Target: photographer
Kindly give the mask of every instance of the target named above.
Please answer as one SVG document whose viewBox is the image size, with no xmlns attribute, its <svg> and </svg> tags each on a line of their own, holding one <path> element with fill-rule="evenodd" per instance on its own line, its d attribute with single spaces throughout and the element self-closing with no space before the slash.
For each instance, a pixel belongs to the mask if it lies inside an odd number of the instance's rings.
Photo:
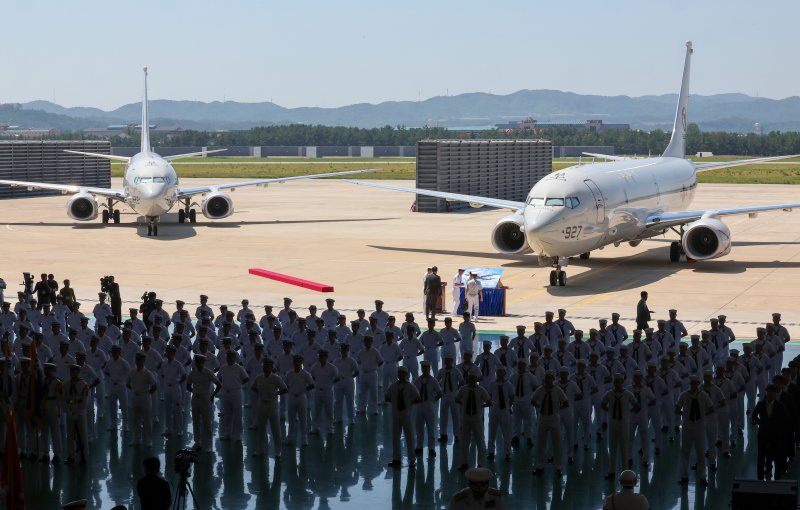
<svg viewBox="0 0 800 510">
<path fill-rule="evenodd" d="M 109 298 L 110 304 L 118 328 L 121 324 L 122 310 L 122 303 L 119 284 L 115 282 L 115 277 L 112 275 L 101 279 L 101 287 L 104 292 L 106 292 Z"/>
<path fill-rule="evenodd" d="M 156 307 L 155 301 L 156 301 L 156 292 L 147 292 L 141 296 L 142 302 L 139 309 L 140 316 L 149 330 L 152 326 L 150 316 L 152 312 Z"/>
<path fill-rule="evenodd" d="M 159 475 L 160 465 L 160 460 L 156 457 L 152 457 L 144 460 L 145 476 L 140 479 L 137 484 L 137 490 L 140 500 L 140 508 L 143 510 L 169 510 L 172 504 L 170 484 Z"/>
</svg>

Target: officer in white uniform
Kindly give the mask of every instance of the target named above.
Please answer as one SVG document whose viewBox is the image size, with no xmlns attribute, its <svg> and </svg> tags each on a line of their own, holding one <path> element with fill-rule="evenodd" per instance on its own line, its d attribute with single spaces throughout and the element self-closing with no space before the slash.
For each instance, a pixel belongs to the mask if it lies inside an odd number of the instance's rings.
<svg viewBox="0 0 800 510">
<path fill-rule="evenodd" d="M 403 354 L 403 366 L 407 368 L 412 379 L 418 377 L 419 369 L 418 356 L 423 354 L 425 349 L 421 342 L 419 341 L 412 325 L 406 325 L 403 337 L 399 344 Z"/>
<path fill-rule="evenodd" d="M 624 388 L 625 376 L 621 373 L 614 373 L 613 378 L 613 388 L 606 392 L 602 400 L 602 407 L 608 414 L 609 454 L 609 469 L 606 478 L 610 480 L 614 478 L 614 472 L 617 468 L 617 460 L 621 464 L 625 463 L 631 458 L 630 449 L 630 418 L 631 411 L 637 408 L 636 398 L 632 393 Z"/>
<path fill-rule="evenodd" d="M 325 328 L 328 329 L 335 329 L 339 321 L 340 314 L 334 307 L 335 299 L 331 298 L 326 299 L 326 308 L 321 314 L 321 318 L 323 319 Z"/>
<path fill-rule="evenodd" d="M 222 394 L 220 400 L 222 416 L 219 433 L 221 441 L 230 438 L 241 443 L 242 429 L 242 389 L 250 379 L 245 369 L 237 361 L 237 355 L 233 350 L 227 353 L 226 363 L 220 367 L 217 376 L 221 384 Z"/>
<path fill-rule="evenodd" d="M 506 461 L 510 459 L 511 447 L 511 412 L 514 399 L 514 390 L 512 385 L 506 378 L 506 368 L 502 366 L 498 366 L 496 370 L 496 378 L 490 385 L 489 389 L 490 399 L 493 404 L 489 411 L 489 419 L 488 458 L 493 459 L 495 455 L 495 448 L 497 440 L 497 433 L 499 428 L 503 436 L 503 442 L 505 457 Z"/>
<path fill-rule="evenodd" d="M 405 437 L 409 462 L 409 466 L 413 467 L 416 463 L 415 454 L 415 442 L 412 430 L 412 406 L 419 402 L 420 396 L 415 386 L 408 382 L 409 371 L 404 367 L 399 367 L 397 373 L 398 379 L 388 389 L 385 395 L 385 399 L 391 406 L 392 432 L 392 460 L 389 464 L 389 467 L 397 468 L 401 466 L 401 433 Z"/>
<path fill-rule="evenodd" d="M 76 363 L 79 368 L 79 378 L 85 382 L 88 389 L 88 393 L 84 399 L 86 411 L 87 436 L 86 440 L 90 441 L 96 436 L 95 425 L 95 410 L 93 400 L 92 392 L 97 389 L 100 383 L 100 378 L 92 367 L 86 363 L 86 354 L 80 351 L 76 356 Z"/>
<path fill-rule="evenodd" d="M 544 383 L 535 390 L 532 396 L 531 403 L 538 410 L 537 455 L 533 473 L 537 475 L 542 474 L 544 469 L 545 454 L 549 438 L 551 443 L 555 467 L 559 476 L 562 474 L 562 456 L 560 422 L 560 411 L 569 407 L 569 402 L 562 389 L 555 384 L 555 373 L 551 371 L 546 371 Z"/>
<path fill-rule="evenodd" d="M 556 385 L 563 391 L 567 398 L 568 406 L 560 409 L 560 421 L 564 431 L 565 442 L 567 447 L 568 457 L 568 463 L 572 464 L 574 461 L 572 450 L 577 450 L 578 446 L 576 434 L 576 402 L 584 399 L 584 395 L 580 391 L 576 383 L 570 377 L 570 372 L 564 365 L 559 369 L 558 379 Z"/>
<path fill-rule="evenodd" d="M 464 312 L 462 315 L 462 321 L 459 325 L 458 330 L 461 340 L 459 347 L 461 356 L 460 360 L 463 361 L 465 352 L 474 352 L 475 348 L 475 341 L 477 338 L 477 331 L 474 323 L 471 321 L 469 312 Z"/>
<path fill-rule="evenodd" d="M 366 414 L 368 411 L 373 414 L 377 414 L 377 409 L 378 369 L 383 365 L 384 361 L 377 349 L 372 347 L 372 336 L 364 336 L 364 349 L 358 353 L 357 358 L 359 369 L 359 414 Z"/>
<path fill-rule="evenodd" d="M 166 358 L 162 363 L 158 371 L 159 375 L 164 387 L 163 389 L 165 413 L 165 431 L 161 434 L 168 437 L 173 431 L 177 431 L 177 436 L 182 437 L 184 425 L 183 418 L 183 386 L 187 378 L 187 373 L 184 365 L 175 359 L 176 348 L 171 345 L 166 348 L 165 352 Z"/>
<path fill-rule="evenodd" d="M 311 430 L 311 434 L 318 434 L 322 431 L 326 431 L 329 436 L 333 434 L 333 422 L 334 418 L 333 414 L 334 404 L 334 387 L 339 378 L 339 372 L 335 365 L 328 362 L 329 354 L 327 350 L 322 349 L 318 351 L 319 361 L 312 366 L 310 372 L 314 381 L 315 388 L 313 401 L 314 405 L 313 420 Z"/>
<path fill-rule="evenodd" d="M 484 418 L 484 408 L 492 405 L 490 393 L 478 384 L 478 376 L 471 372 L 468 376 L 468 384 L 460 388 L 455 399 L 461 410 L 461 429 L 459 436 L 461 450 L 460 454 L 461 462 L 459 470 L 464 472 L 472 461 L 469 457 L 470 445 L 474 443 L 477 449 L 477 464 L 481 465 L 485 457 Z"/>
<path fill-rule="evenodd" d="M 665 328 L 671 335 L 676 343 L 681 341 L 682 338 L 688 335 L 688 332 L 681 321 L 677 319 L 677 309 L 669 309 L 669 319 L 670 320 L 666 321 Z"/>
<path fill-rule="evenodd" d="M 145 368 L 146 355 L 140 352 L 136 354 L 135 359 L 136 367 L 127 374 L 126 386 L 130 392 L 132 432 L 130 446 L 136 446 L 141 444 L 143 436 L 147 447 L 152 447 L 152 420 L 151 394 L 155 393 L 157 388 L 156 381 L 152 373 Z"/>
<path fill-rule="evenodd" d="M 52 441 L 53 456 L 52 463 L 57 465 L 60 461 L 61 449 L 61 433 L 59 421 L 59 411 L 63 395 L 63 382 L 56 377 L 56 368 L 54 364 L 50 363 L 44 363 L 44 372 L 42 410 L 42 428 L 40 432 L 39 451 L 42 452 L 41 462 L 47 462 L 49 458 L 49 442 Z"/>
<path fill-rule="evenodd" d="M 212 438 L 213 402 L 221 387 L 220 381 L 205 365 L 206 357 L 202 355 L 194 355 L 194 366 L 187 377 L 187 391 L 192 393 L 191 406 L 194 441 L 193 449 L 210 452 L 212 448 Z"/>
<path fill-rule="evenodd" d="M 616 312 L 612 314 L 612 324 L 607 328 L 610 332 L 613 339 L 613 344 L 606 344 L 606 348 L 613 347 L 617 347 L 623 343 L 624 341 L 628 339 L 628 334 L 625 327 L 619 323 L 620 315 Z"/>
<path fill-rule="evenodd" d="M 479 320 L 480 304 L 483 300 L 483 289 L 481 284 L 477 277 L 477 273 L 472 272 L 465 286 L 465 298 L 467 307 L 466 312 L 470 313 L 471 318 L 476 322 Z"/>
<path fill-rule="evenodd" d="M 454 277 L 453 281 L 452 294 L 452 316 L 458 316 L 461 303 L 461 289 L 465 287 L 463 280 L 464 268 L 459 268 L 457 273 Z"/>
<path fill-rule="evenodd" d="M 545 321 L 542 325 L 542 333 L 547 340 L 549 344 L 554 350 L 557 349 L 559 338 L 567 339 L 561 329 L 553 320 L 554 315 L 552 311 L 545 311 Z"/>
<path fill-rule="evenodd" d="M 421 365 L 422 369 L 422 374 L 412 382 L 420 395 L 419 401 L 415 409 L 416 413 L 415 423 L 416 433 L 416 444 L 415 453 L 419 455 L 422 451 L 424 443 L 424 433 L 427 428 L 428 449 L 430 457 L 435 457 L 436 453 L 434 448 L 436 407 L 436 403 L 442 396 L 441 388 L 436 378 L 431 375 L 431 364 L 424 360 Z"/>
<path fill-rule="evenodd" d="M 339 374 L 339 378 L 334 387 L 334 423 L 343 423 L 343 408 L 346 408 L 349 422 L 351 426 L 355 418 L 354 398 L 355 386 L 355 379 L 359 374 L 359 370 L 357 361 L 349 355 L 349 344 L 343 343 L 339 345 L 340 351 L 340 355 L 333 363 Z"/>
<path fill-rule="evenodd" d="M 120 357 L 121 351 L 120 346 L 116 345 L 111 348 L 111 358 L 106 362 L 104 370 L 109 410 L 109 431 L 117 431 L 117 410 L 120 409 L 122 414 L 122 421 L 124 430 L 128 431 L 128 395 L 126 383 L 131 367 L 129 363 Z"/>
<path fill-rule="evenodd" d="M 491 342 L 487 340 L 483 342 L 483 352 L 476 357 L 475 362 L 480 371 L 481 375 L 480 383 L 483 388 L 488 390 L 489 385 L 494 379 L 496 375 L 496 368 L 500 363 L 498 359 L 491 350 L 492 346 Z"/>
<path fill-rule="evenodd" d="M 279 395 L 285 394 L 288 389 L 282 378 L 274 372 L 274 362 L 266 357 L 263 361 L 263 373 L 257 376 L 250 389 L 257 395 L 257 405 L 256 409 L 257 419 L 257 437 L 256 446 L 252 455 L 257 457 L 265 455 L 265 446 L 268 426 L 271 432 L 273 445 L 276 460 L 281 458 L 281 447 L 282 441 L 278 407 L 278 401 Z"/>
<path fill-rule="evenodd" d="M 483 468 L 471 468 L 465 473 L 469 486 L 455 493 L 449 504 L 449 510 L 476 510 L 485 509 L 506 510 L 507 507 L 500 491 L 495 488 L 489 487 L 489 483 L 493 475 L 489 469 Z"/>
<path fill-rule="evenodd" d="M 400 347 L 394 340 L 394 334 L 386 331 L 385 336 L 386 342 L 379 347 L 379 352 L 384 361 L 381 371 L 380 386 L 385 391 L 396 379 L 398 363 L 403 360 L 403 353 Z"/>
<path fill-rule="evenodd" d="M 296 444 L 298 432 L 297 427 L 299 425 L 300 441 L 303 447 L 308 445 L 308 429 L 307 425 L 308 407 L 308 393 L 314 389 L 314 382 L 310 373 L 302 368 L 303 357 L 299 355 L 294 355 L 293 360 L 293 369 L 288 371 L 285 375 L 285 382 L 288 389 L 288 415 L 289 427 L 288 434 L 285 440 L 286 443 Z"/>
<path fill-rule="evenodd" d="M 80 378 L 81 367 L 76 364 L 70 367 L 70 377 L 64 388 L 64 395 L 66 416 L 67 438 L 67 464 L 73 462 L 76 456 L 76 450 L 80 457 L 80 464 L 85 465 L 88 451 L 87 412 L 87 403 L 89 396 L 89 385 Z"/>
<path fill-rule="evenodd" d="M 202 319 L 203 317 L 207 317 L 212 320 L 214 319 L 214 314 L 212 308 L 207 304 L 208 300 L 208 295 L 199 295 L 200 305 L 196 308 L 195 313 L 195 317 L 198 319 Z"/>
<path fill-rule="evenodd" d="M 713 413 L 713 403 L 706 393 L 700 389 L 700 378 L 696 375 L 692 375 L 690 383 L 690 389 L 681 394 L 675 406 L 675 413 L 682 416 L 681 441 L 682 465 L 680 484 L 688 484 L 689 460 L 691 450 L 694 448 L 697 466 L 697 477 L 701 483 L 706 484 L 707 480 L 704 451 L 705 425 L 708 415 Z"/>
<path fill-rule="evenodd" d="M 389 317 L 389 314 L 383 310 L 384 302 L 379 299 L 374 301 L 375 307 L 375 311 L 372 312 L 369 318 L 371 322 L 374 318 L 376 320 L 377 328 L 385 332 Z"/>
<path fill-rule="evenodd" d="M 538 385 L 537 377 L 527 369 L 526 359 L 520 358 L 517 362 L 516 370 L 509 379 L 514 392 L 513 407 L 513 415 L 514 419 L 513 428 L 513 436 L 511 442 L 512 445 L 518 445 L 524 439 L 528 447 L 533 447 L 532 434 L 532 412 L 531 401 L 533 393 Z"/>
<path fill-rule="evenodd" d="M 464 383 L 464 379 L 460 370 L 454 366 L 455 356 L 447 355 L 444 359 L 444 366 L 438 373 L 436 377 L 442 392 L 442 397 L 440 403 L 439 423 L 440 429 L 439 442 L 446 443 L 449 420 L 452 419 L 452 428 L 454 437 L 458 437 L 459 431 L 460 413 L 456 405 L 455 398 L 459 389 Z"/>
<path fill-rule="evenodd" d="M 587 372 L 587 368 L 588 364 L 586 359 L 582 359 L 577 362 L 577 372 L 570 377 L 576 386 L 578 391 L 582 398 L 575 400 L 574 407 L 574 427 L 576 434 L 576 439 L 579 426 L 582 433 L 584 451 L 590 450 L 591 428 L 591 417 L 594 397 L 599 393 L 596 381 Z M 573 445 L 577 447 L 577 439 Z"/>
<path fill-rule="evenodd" d="M 572 323 L 566 317 L 566 309 L 557 309 L 559 319 L 554 321 L 556 325 L 558 325 L 562 332 L 564 338 L 568 340 L 575 333 L 575 329 Z"/>
<path fill-rule="evenodd" d="M 640 450 L 641 460 L 644 466 L 648 466 L 649 452 L 651 437 L 649 431 L 649 412 L 656 404 L 656 397 L 650 388 L 644 384 L 644 376 L 642 370 L 635 370 L 633 377 L 633 382 L 627 389 L 635 398 L 636 404 L 631 410 L 630 441 L 629 453 L 633 449 L 635 437 L 638 435 L 641 445 Z M 627 459 L 630 461 L 631 457 Z"/>
</svg>

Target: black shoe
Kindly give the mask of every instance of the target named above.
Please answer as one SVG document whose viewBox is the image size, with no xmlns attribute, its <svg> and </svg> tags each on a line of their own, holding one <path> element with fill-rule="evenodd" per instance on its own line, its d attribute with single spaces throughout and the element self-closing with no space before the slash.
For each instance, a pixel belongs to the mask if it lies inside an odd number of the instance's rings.
<svg viewBox="0 0 800 510">
<path fill-rule="evenodd" d="M 445 434 L 443 434 L 439 436 L 438 442 L 443 443 L 447 443 L 448 440 L 448 436 Z"/>
<path fill-rule="evenodd" d="M 389 464 L 388 462 L 388 467 L 395 468 L 399 468 L 401 465 L 401 461 L 399 460 L 392 460 Z"/>
<path fill-rule="evenodd" d="M 573 464 L 574 462 L 574 458 L 570 456 L 568 458 L 568 464 Z M 559 471 L 560 473 L 560 470 Z"/>
<path fill-rule="evenodd" d="M 678 484 L 683 485 L 688 485 L 689 480 L 688 479 L 687 477 L 682 477 L 684 478 L 679 479 Z"/>
<path fill-rule="evenodd" d="M 558 476 L 562 476 L 563 474 L 562 470 L 560 469 L 559 468 L 556 472 L 557 477 Z"/>
<path fill-rule="evenodd" d="M 584 451 L 588 451 L 590 450 L 590 446 L 587 444 L 588 445 L 584 445 Z"/>
<path fill-rule="evenodd" d="M 614 478 L 614 474 L 613 472 L 609 472 L 603 477 L 607 480 L 613 480 Z"/>
<path fill-rule="evenodd" d="M 465 472 L 468 468 L 467 464 L 463 464 L 458 467 L 458 471 L 463 472 Z"/>
<path fill-rule="evenodd" d="M 526 441 L 526 445 L 528 448 L 532 448 L 533 446 L 533 442 L 531 438 L 528 438 Z"/>
<path fill-rule="evenodd" d="M 487 456 L 487 459 L 492 460 L 495 458 L 495 453 L 493 452 L 489 452 Z"/>
<path fill-rule="evenodd" d="M 701 478 L 698 483 L 704 487 L 709 485 L 709 483 L 707 479 L 705 478 Z"/>
<path fill-rule="evenodd" d="M 539 476 L 539 475 L 543 474 L 544 470 L 540 468 L 538 469 L 534 469 L 533 471 L 533 475 Z"/>
<path fill-rule="evenodd" d="M 511 443 L 512 446 L 519 446 L 520 442 L 520 440 L 518 436 L 516 436 L 512 438 Z"/>
<path fill-rule="evenodd" d="M 716 463 L 712 463 L 711 465 L 710 463 L 709 470 L 712 471 L 717 471 L 718 468 L 717 467 Z"/>
<path fill-rule="evenodd" d="M 429 449 L 429 454 L 428 452 L 429 457 L 436 457 L 436 451 L 433 449 Z"/>
<path fill-rule="evenodd" d="M 722 442 L 721 440 L 717 440 L 715 443 L 716 448 L 717 447 L 721 447 L 722 446 Z"/>
<path fill-rule="evenodd" d="M 411 459 L 409 463 L 409 468 L 411 469 L 416 467 L 416 461 L 415 459 Z"/>
<path fill-rule="evenodd" d="M 422 455 L 423 451 L 423 449 L 421 448 L 416 448 L 414 451 L 415 455 Z"/>
</svg>

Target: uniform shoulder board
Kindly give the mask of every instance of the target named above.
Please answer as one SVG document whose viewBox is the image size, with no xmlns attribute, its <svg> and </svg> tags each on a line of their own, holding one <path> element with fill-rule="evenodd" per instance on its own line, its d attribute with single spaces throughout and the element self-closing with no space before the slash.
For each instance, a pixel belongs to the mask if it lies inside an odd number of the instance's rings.
<svg viewBox="0 0 800 510">
<path fill-rule="evenodd" d="M 469 488 L 467 488 L 460 491 L 458 491 L 454 496 L 454 500 L 456 501 L 460 501 L 466 498 L 469 494 Z"/>
<path fill-rule="evenodd" d="M 496 488 L 492 488 L 490 487 L 487 492 L 488 492 L 489 495 L 494 496 L 501 496 L 501 491 Z"/>
</svg>

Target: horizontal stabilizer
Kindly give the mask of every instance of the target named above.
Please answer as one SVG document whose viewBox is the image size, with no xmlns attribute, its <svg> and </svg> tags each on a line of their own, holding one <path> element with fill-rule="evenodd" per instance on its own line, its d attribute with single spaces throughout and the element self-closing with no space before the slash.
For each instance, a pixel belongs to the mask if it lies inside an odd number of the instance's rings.
<svg viewBox="0 0 800 510">
<path fill-rule="evenodd" d="M 166 156 L 162 156 L 164 160 L 170 161 L 190 157 L 204 157 L 208 154 L 226 151 L 228 149 L 215 149 L 217 150 L 204 151 L 188 153 Z"/>
<path fill-rule="evenodd" d="M 87 152 L 78 151 L 70 150 L 64 150 L 64 152 L 72 154 L 94 157 L 116 161 L 128 162 L 130 159 L 129 157 L 106 154 Z"/>
</svg>

